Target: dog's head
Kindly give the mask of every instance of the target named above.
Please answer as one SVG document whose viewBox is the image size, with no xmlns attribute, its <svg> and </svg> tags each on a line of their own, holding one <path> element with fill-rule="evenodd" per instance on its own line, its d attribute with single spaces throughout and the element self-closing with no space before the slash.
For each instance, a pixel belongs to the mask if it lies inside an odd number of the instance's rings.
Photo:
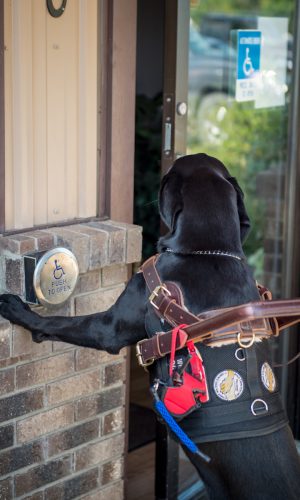
<svg viewBox="0 0 300 500">
<path fill-rule="evenodd" d="M 159 195 L 159 207 L 162 220 L 169 230 L 168 234 L 159 239 L 159 250 L 168 247 L 178 251 L 213 250 L 240 251 L 242 243 L 245 239 L 251 225 L 243 201 L 243 193 L 236 180 L 230 174 L 224 165 L 217 159 L 201 153 L 182 157 L 178 159 L 163 178 Z"/>
</svg>

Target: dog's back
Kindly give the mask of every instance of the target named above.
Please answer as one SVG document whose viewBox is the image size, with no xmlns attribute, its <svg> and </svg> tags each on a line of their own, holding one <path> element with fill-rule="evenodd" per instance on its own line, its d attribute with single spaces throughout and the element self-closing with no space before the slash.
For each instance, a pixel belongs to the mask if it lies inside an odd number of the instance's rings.
<svg viewBox="0 0 300 500">
<path fill-rule="evenodd" d="M 161 254 L 156 265 L 162 281 L 171 281 L 176 283 L 182 291 L 186 307 L 196 315 L 211 309 L 233 306 L 260 299 L 255 281 L 242 250 L 242 243 L 251 225 L 243 202 L 243 194 L 236 181 L 218 160 L 201 154 L 179 158 L 163 180 L 160 195 L 160 212 L 169 232 L 159 240 L 158 248 Z M 243 423 L 242 411 L 240 422 L 229 425 L 221 414 L 219 419 L 214 418 L 215 428 L 210 428 L 207 436 L 200 426 L 204 407 L 187 417 L 181 422 L 184 430 L 200 443 L 201 449 L 213 459 L 209 465 L 189 454 L 206 484 L 211 499 L 249 499 L 260 498 L 267 499 L 300 499 L 300 465 L 293 438 L 282 409 L 258 419 L 258 426 L 253 417 L 250 425 Z M 238 387 L 232 397 L 240 406 L 251 397 L 253 387 L 267 397 L 268 393 L 261 380 L 263 367 L 272 363 L 272 355 L 269 341 L 263 341 L 261 346 L 252 348 L 252 354 L 258 367 L 257 380 L 251 382 L 246 368 L 247 360 L 236 356 L 238 345 L 211 348 L 200 346 L 202 356 L 209 365 L 206 369 L 221 374 L 230 368 Z M 211 396 L 213 402 L 223 397 L 218 390 L 217 376 L 209 376 Z M 211 435 L 215 429 L 215 439 Z"/>
</svg>

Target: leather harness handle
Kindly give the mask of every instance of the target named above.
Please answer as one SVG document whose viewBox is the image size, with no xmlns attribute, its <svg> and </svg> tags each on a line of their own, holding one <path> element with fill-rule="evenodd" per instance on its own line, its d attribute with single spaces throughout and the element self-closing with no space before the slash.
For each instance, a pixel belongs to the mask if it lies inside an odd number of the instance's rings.
<svg viewBox="0 0 300 500">
<path fill-rule="evenodd" d="M 142 267 L 143 274 L 150 293 L 149 301 L 159 316 L 165 318 L 169 323 L 174 325 L 195 323 L 198 319 L 198 317 L 186 310 L 183 306 L 184 302 L 181 290 L 175 283 L 171 282 L 162 283 L 156 269 L 157 254 L 149 258 Z"/>
<path fill-rule="evenodd" d="M 142 269 L 147 285 L 151 293 L 149 300 L 159 315 L 164 317 L 172 324 L 177 325 L 183 323 L 189 325 L 180 330 L 181 334 L 176 345 L 176 349 L 183 348 L 187 339 L 208 343 L 213 339 L 217 341 L 237 340 L 237 332 L 246 336 L 269 338 L 273 333 L 267 320 L 272 318 L 278 326 L 277 332 L 300 321 L 300 299 L 271 300 L 252 302 L 238 306 L 206 312 L 198 317 L 185 310 L 182 306 L 183 298 L 180 289 L 173 283 L 163 284 L 160 279 L 155 266 L 157 255 L 147 260 Z M 151 338 L 140 341 L 137 345 L 137 355 L 141 364 L 146 365 L 147 361 L 156 359 L 170 353 L 171 345 L 172 331 L 160 333 Z M 261 287 L 264 294 L 269 291 Z"/>
</svg>

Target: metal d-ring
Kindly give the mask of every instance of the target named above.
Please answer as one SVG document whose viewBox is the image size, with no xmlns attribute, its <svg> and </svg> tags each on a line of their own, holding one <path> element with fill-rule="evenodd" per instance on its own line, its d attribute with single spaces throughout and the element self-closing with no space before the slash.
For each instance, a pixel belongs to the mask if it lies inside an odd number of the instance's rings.
<svg viewBox="0 0 300 500">
<path fill-rule="evenodd" d="M 240 347 L 246 349 L 250 347 L 254 344 L 255 340 L 255 334 L 252 330 L 252 336 L 251 340 L 247 343 L 243 343 L 243 341 L 241 339 L 241 332 L 238 333 L 237 337 L 237 341 Z"/>
<path fill-rule="evenodd" d="M 245 361 L 245 357 L 244 355 L 243 348 L 239 347 L 240 348 L 236 349 L 235 354 L 236 359 L 239 361 Z M 241 350 L 243 357 L 239 357 L 238 352 L 239 354 L 239 350 L 240 352 Z"/>
<path fill-rule="evenodd" d="M 255 399 L 252 403 L 251 406 L 251 411 L 254 416 L 256 416 L 260 414 L 256 412 L 258 411 L 256 410 L 255 412 L 254 404 L 258 402 L 263 403 L 264 407 L 267 413 L 268 411 L 268 407 L 267 403 L 263 400 L 258 398 L 259 399 Z"/>
</svg>

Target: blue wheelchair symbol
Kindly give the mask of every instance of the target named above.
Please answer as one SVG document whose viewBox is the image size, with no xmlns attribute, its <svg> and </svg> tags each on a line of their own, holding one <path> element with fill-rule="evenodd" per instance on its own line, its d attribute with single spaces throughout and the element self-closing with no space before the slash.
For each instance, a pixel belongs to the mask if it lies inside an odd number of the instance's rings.
<svg viewBox="0 0 300 500">
<path fill-rule="evenodd" d="M 56 280 L 62 279 L 61 278 L 65 273 L 62 267 L 58 264 L 58 260 L 55 260 L 55 268 L 53 272 L 53 275 Z"/>
</svg>

